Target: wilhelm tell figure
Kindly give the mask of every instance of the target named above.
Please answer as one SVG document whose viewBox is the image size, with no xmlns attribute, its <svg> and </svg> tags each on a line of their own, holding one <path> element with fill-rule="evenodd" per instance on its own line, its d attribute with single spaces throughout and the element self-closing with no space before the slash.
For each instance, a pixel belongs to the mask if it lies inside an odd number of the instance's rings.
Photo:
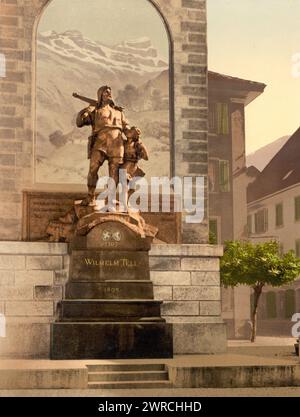
<svg viewBox="0 0 300 417">
<path fill-rule="evenodd" d="M 98 179 L 98 171 L 103 164 L 107 159 L 109 168 L 109 176 L 114 179 L 116 186 L 119 184 L 119 170 L 124 162 L 124 144 L 126 141 L 123 136 L 123 133 L 129 141 L 129 145 L 134 137 L 134 142 L 139 142 L 140 130 L 135 127 L 130 128 L 121 107 L 116 106 L 113 101 L 111 93 L 111 88 L 107 86 L 101 86 L 98 91 L 98 101 L 91 100 L 74 93 L 73 96 L 88 102 L 91 105 L 79 112 L 76 121 L 77 127 L 82 127 L 88 125 L 92 125 L 92 135 L 89 139 L 88 156 L 90 160 L 90 164 L 87 183 L 88 187 L 88 196 L 82 201 L 81 205 L 88 205 L 94 202 L 95 198 L 95 192 Z M 127 169 L 125 164 L 122 169 Z"/>
</svg>

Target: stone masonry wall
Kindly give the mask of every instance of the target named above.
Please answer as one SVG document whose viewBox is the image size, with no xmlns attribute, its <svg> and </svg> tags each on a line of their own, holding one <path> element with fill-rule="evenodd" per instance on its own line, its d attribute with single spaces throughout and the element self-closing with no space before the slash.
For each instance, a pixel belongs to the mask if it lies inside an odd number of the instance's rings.
<svg viewBox="0 0 300 417">
<path fill-rule="evenodd" d="M 33 153 L 34 149 L 35 91 L 35 54 L 37 25 L 44 8 L 51 0 L 0 0 L 0 51 L 6 62 L 6 77 L 0 78 L 0 202 L 0 240 L 21 240 L 22 216 L 22 189 L 34 188 L 34 162 Z M 171 140 L 172 144 L 173 173 L 180 176 L 207 176 L 207 57 L 206 34 L 206 0 L 151 0 L 163 17 L 169 29 L 171 44 L 171 83 L 172 87 L 171 110 L 174 120 L 174 127 Z M 208 232 L 207 217 L 201 224 L 190 224 L 182 223 L 183 243 L 207 243 Z M 207 206 L 207 190 L 205 185 L 204 199 Z"/>
<path fill-rule="evenodd" d="M 69 258 L 66 244 L 61 244 L 9 242 L 0 242 L 0 313 L 5 316 L 6 324 L 6 338 L 0 338 L 0 357 L 48 357 L 50 350 L 50 323 L 54 320 L 57 301 L 61 300 L 63 293 L 63 287 L 66 280 Z"/>
<path fill-rule="evenodd" d="M 151 279 L 154 285 L 155 298 L 164 300 L 162 311 L 164 318 L 169 322 L 205 322 L 212 320 L 219 320 L 221 310 L 219 259 L 215 256 L 222 254 L 222 248 L 215 249 L 209 246 L 187 245 L 154 245 L 150 253 L 150 259 Z"/>
<path fill-rule="evenodd" d="M 221 315 L 221 302 L 219 257 L 223 254 L 222 246 L 200 245 L 184 245 L 153 245 L 150 254 L 151 279 L 154 285 L 154 295 L 156 299 L 164 301 L 162 308 L 162 315 L 168 322 L 173 324 L 173 331 L 174 353 L 179 354 L 214 353 L 223 353 L 226 349 L 226 330 Z"/>
<path fill-rule="evenodd" d="M 26 357 L 45 358 L 49 357 L 50 343 L 50 323 L 55 320 L 56 302 L 62 299 L 64 286 L 68 276 L 69 258 L 67 244 L 24 242 L 0 242 L 0 313 L 4 315 L 6 320 L 6 338 L 0 337 L 0 357 Z M 226 335 L 225 326 L 221 319 L 219 273 L 219 257 L 222 253 L 222 247 L 206 245 L 153 245 L 150 255 L 151 278 L 154 284 L 155 299 L 164 301 L 162 308 L 162 316 L 173 325 L 174 343 L 174 353 L 212 353 L 223 352 L 226 347 Z"/>
</svg>

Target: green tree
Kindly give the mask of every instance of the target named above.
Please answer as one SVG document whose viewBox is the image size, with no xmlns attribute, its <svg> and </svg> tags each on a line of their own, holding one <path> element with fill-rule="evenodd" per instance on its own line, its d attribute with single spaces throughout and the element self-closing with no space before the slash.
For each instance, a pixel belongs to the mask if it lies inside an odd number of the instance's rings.
<svg viewBox="0 0 300 417">
<path fill-rule="evenodd" d="M 226 287 L 234 287 L 238 285 L 248 285 L 253 289 L 254 295 L 253 309 L 251 314 L 252 326 L 251 342 L 254 342 L 256 338 L 257 320 L 257 313 L 259 302 L 263 287 L 266 285 L 277 287 L 287 284 L 295 280 L 300 273 L 300 259 L 295 256 L 293 251 L 284 254 L 280 254 L 280 248 L 278 242 L 272 241 L 256 244 L 246 241 L 230 241 L 225 243 L 225 250 L 223 258 L 221 260 L 221 282 Z"/>
</svg>

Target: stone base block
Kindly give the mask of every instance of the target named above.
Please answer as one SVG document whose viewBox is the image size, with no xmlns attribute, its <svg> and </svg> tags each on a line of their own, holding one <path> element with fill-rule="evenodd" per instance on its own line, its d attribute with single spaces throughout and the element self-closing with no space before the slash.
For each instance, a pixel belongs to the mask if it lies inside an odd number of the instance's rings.
<svg viewBox="0 0 300 417">
<path fill-rule="evenodd" d="M 0 358 L 49 358 L 50 342 L 50 327 L 49 323 L 39 323 L 29 322 L 27 323 L 22 322 L 18 323 L 9 323 L 6 327 L 6 337 L 0 338 Z"/>
<path fill-rule="evenodd" d="M 169 358 L 173 356 L 172 337 L 172 325 L 163 323 L 57 323 L 51 324 L 51 359 L 117 359 L 140 358 Z"/>
<path fill-rule="evenodd" d="M 213 354 L 226 352 L 227 346 L 226 325 L 223 323 L 173 323 L 174 354 Z"/>
<path fill-rule="evenodd" d="M 13 390 L 22 389 L 86 389 L 88 381 L 88 373 L 87 368 L 76 368 L 58 369 L 53 369 L 49 364 L 49 368 L 41 369 L 0 369 L 0 389 L 4 389 L 8 390 L 15 389 Z"/>
<path fill-rule="evenodd" d="M 251 387 L 255 388 L 278 387 L 295 387 L 299 386 L 299 367 L 292 364 L 265 364 L 254 363 L 250 365 L 241 364 L 230 365 L 226 363 L 226 358 L 223 365 L 213 366 L 192 367 L 188 366 L 169 366 L 169 376 L 174 388 L 209 388 L 214 389 L 247 388 Z M 253 362 L 253 358 L 244 356 L 249 361 Z M 242 357 L 238 358 L 242 362 Z"/>
<path fill-rule="evenodd" d="M 138 299 L 153 299 L 153 285 L 151 281 L 121 281 L 113 280 L 115 281 L 97 282 L 68 282 L 65 289 L 66 299 Z"/>
<path fill-rule="evenodd" d="M 59 321 L 80 321 L 84 322 L 93 321 L 120 321 L 124 322 L 128 321 L 132 318 L 138 319 L 154 317 L 156 318 L 160 318 L 160 301 L 146 300 L 63 300 L 58 305 Z"/>
</svg>

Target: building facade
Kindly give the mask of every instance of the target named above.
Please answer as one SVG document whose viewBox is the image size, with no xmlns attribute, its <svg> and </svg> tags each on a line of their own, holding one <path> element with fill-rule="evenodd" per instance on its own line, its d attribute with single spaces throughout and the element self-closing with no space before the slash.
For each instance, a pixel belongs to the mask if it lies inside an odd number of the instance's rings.
<svg viewBox="0 0 300 417">
<path fill-rule="evenodd" d="M 266 86 L 262 83 L 245 80 L 212 72 L 208 72 L 209 119 L 209 138 L 208 143 L 209 165 L 209 218 L 210 238 L 212 243 L 223 243 L 227 240 L 239 240 L 247 237 L 247 190 L 248 178 L 246 172 L 245 139 L 245 107 L 262 94 Z M 250 302 L 244 302 L 245 296 L 249 293 L 249 289 L 245 287 L 238 287 L 233 290 L 229 289 L 222 289 L 222 309 L 223 317 L 227 324 L 228 338 L 241 337 L 246 337 L 249 331 L 250 307 Z"/>
<path fill-rule="evenodd" d="M 274 240 L 279 241 L 280 249 L 283 253 L 292 250 L 300 257 L 300 172 L 298 160 L 300 149 L 300 129 L 298 129 L 274 157 L 261 173 L 248 185 L 248 230 L 249 238 L 255 242 Z M 265 287 L 263 294 L 259 314 L 259 322 L 258 331 L 262 334 L 268 334 L 291 335 L 291 318 L 295 313 L 300 311 L 300 282 L 298 279 L 293 285 L 277 288 Z"/>
</svg>

